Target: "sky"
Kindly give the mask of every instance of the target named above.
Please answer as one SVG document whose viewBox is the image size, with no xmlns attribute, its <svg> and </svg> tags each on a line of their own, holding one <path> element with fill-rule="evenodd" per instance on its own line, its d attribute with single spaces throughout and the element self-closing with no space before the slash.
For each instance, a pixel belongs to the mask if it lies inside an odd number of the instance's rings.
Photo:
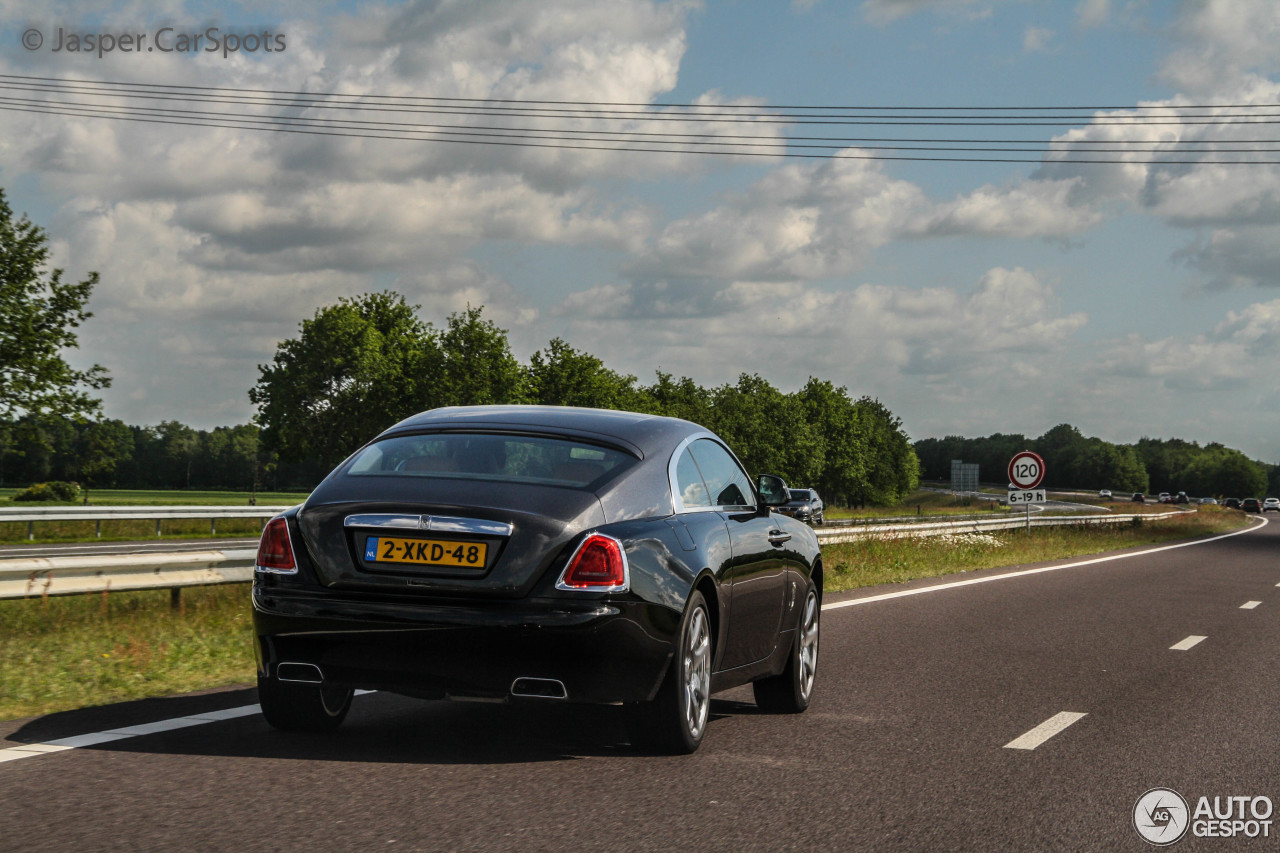
<svg viewBox="0 0 1280 853">
<path fill-rule="evenodd" d="M 756 372 L 788 392 L 815 375 L 885 402 L 912 438 L 1016 432 L 1035 436 L 1064 421 L 1113 442 L 1149 436 L 1225 443 L 1264 461 L 1280 462 L 1280 166 L 1217 164 L 1198 154 L 1120 155 L 1107 166 L 1035 152 L 1018 164 L 874 159 L 843 142 L 830 159 L 507 147 L 412 139 L 331 137 L 0 110 L 0 182 L 12 206 L 48 230 L 56 264 L 72 277 L 101 274 L 72 364 L 107 366 L 114 382 L 103 394 L 106 415 L 139 425 L 175 419 L 200 428 L 245 422 L 254 414 L 246 393 L 281 340 L 297 335 L 299 322 L 341 297 L 389 288 L 401 293 L 436 325 L 468 305 L 483 305 L 523 361 L 556 336 L 649 383 L 658 369 L 714 386 Z M 452 0 L 398 3 L 0 2 L 0 74 L 139 83 L 381 96 L 658 104 L 761 110 L 772 105 L 956 108 L 1088 107 L 1034 133 L 1077 148 L 1152 135 L 1101 121 L 1155 105 L 1280 104 L 1280 5 L 1271 0 L 1020 2 L 937 0 L 655 2 L 651 0 Z M 54 52 L 60 34 L 143 33 L 154 41 L 167 33 L 280 34 L 285 48 L 268 52 Z M 759 122 L 748 131 L 770 140 L 796 134 L 859 134 L 868 128 L 807 128 Z M 1161 139 L 1208 138 L 1222 128 L 1160 129 Z M 1264 141 L 1271 133 L 1261 123 L 1228 133 Z M 613 127 L 687 130 L 668 119 Z M 970 136 L 1024 132 L 971 127 Z"/>
</svg>

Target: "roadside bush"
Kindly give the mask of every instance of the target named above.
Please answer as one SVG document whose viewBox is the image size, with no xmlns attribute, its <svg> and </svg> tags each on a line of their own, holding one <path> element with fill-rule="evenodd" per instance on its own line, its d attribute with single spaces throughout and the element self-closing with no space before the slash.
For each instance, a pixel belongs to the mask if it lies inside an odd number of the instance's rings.
<svg viewBox="0 0 1280 853">
<path fill-rule="evenodd" d="M 71 482 L 54 481 L 46 483 L 37 483 L 16 493 L 13 497 L 12 501 L 57 501 L 72 502 L 78 499 L 80 492 L 78 484 Z"/>
</svg>

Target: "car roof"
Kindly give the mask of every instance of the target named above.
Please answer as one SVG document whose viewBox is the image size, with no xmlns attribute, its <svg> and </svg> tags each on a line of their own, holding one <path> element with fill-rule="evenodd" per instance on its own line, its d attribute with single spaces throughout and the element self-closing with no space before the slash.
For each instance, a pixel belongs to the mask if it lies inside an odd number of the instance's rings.
<svg viewBox="0 0 1280 853">
<path fill-rule="evenodd" d="M 673 447 L 686 437 L 708 431 L 703 426 L 681 419 L 625 411 L 575 407 L 524 405 L 442 407 L 423 412 L 405 419 L 384 431 L 382 435 L 439 428 L 466 429 L 530 430 L 611 439 L 629 446 L 643 456 Z"/>
</svg>

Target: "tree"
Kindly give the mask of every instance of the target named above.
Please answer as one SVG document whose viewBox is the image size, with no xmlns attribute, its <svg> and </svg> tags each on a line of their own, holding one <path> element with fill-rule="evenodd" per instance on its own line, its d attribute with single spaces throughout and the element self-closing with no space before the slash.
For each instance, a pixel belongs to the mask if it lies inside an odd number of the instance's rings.
<svg viewBox="0 0 1280 853">
<path fill-rule="evenodd" d="M 415 315 L 416 306 L 407 305 L 403 296 L 388 291 L 339 300 L 338 304 L 318 309 L 312 319 L 302 321 L 300 337 L 280 342 L 271 365 L 259 365 L 260 378 L 248 395 L 257 408 L 263 448 L 277 452 L 282 461 L 312 464 L 317 471 L 328 470 L 383 429 L 412 414 L 434 405 L 449 390 L 442 374 L 443 359 L 436 332 Z"/>
<path fill-rule="evenodd" d="M 1249 459 L 1241 452 L 1216 443 L 1210 443 L 1180 473 L 1181 488 L 1195 494 L 1220 496 L 1261 497 L 1269 484 L 1265 467 Z"/>
<path fill-rule="evenodd" d="M 866 455 L 866 476 L 860 488 L 852 496 L 860 502 L 879 504 L 893 504 L 899 502 L 919 486 L 919 461 L 908 438 L 902 430 L 902 421 L 877 399 L 864 396 L 853 405 L 865 439 Z"/>
<path fill-rule="evenodd" d="M 78 432 L 75 453 L 79 470 L 79 480 L 84 486 L 84 503 L 88 503 L 89 489 L 110 484 L 118 466 L 133 455 L 133 438 L 130 428 L 120 420 L 104 420 L 85 424 Z"/>
<path fill-rule="evenodd" d="M 439 373 L 434 379 L 439 395 L 437 405 L 480 405 L 520 403 L 524 401 L 524 370 L 511 352 L 505 331 L 483 317 L 483 306 L 475 308 L 468 306 L 465 310 L 450 315 L 445 330 L 439 340 L 442 362 Z"/>
<path fill-rule="evenodd" d="M 704 426 L 709 426 L 711 419 L 711 398 L 709 392 L 687 376 L 675 381 L 672 375 L 657 370 L 655 384 L 641 389 L 641 398 L 644 402 L 643 411 L 664 416 L 679 418 Z"/>
<path fill-rule="evenodd" d="M 532 354 L 527 372 L 527 390 L 530 402 L 543 405 L 576 406 L 610 409 L 633 409 L 638 401 L 635 376 L 620 374 L 606 367 L 599 358 L 571 346 L 558 337 L 551 341 L 546 349 Z"/>
<path fill-rule="evenodd" d="M 0 189 L 0 424 L 11 424 L 23 416 L 84 418 L 100 412 L 101 402 L 88 392 L 108 387 L 111 379 L 100 364 L 83 371 L 72 369 L 61 353 L 78 346 L 75 329 L 93 315 L 85 309 L 91 294 L 99 279 L 96 271 L 77 284 L 62 281 L 62 269 L 47 270 L 49 254 L 47 233 L 24 217 L 16 219 Z"/>
<path fill-rule="evenodd" d="M 854 405 L 844 386 L 836 387 L 832 382 L 811 377 L 796 396 L 803 410 L 805 419 L 814 426 L 821 443 L 822 468 L 815 484 L 828 503 L 850 503 L 866 479 L 867 471 L 866 436 L 862 433 Z"/>
<path fill-rule="evenodd" d="M 804 487 L 816 481 L 822 470 L 822 449 L 821 442 L 799 399 L 792 395 L 784 394 L 758 375 L 742 374 L 735 386 L 726 385 L 712 391 L 711 423 L 704 424 L 726 441 L 752 475 L 777 474 L 798 487 Z"/>
<path fill-rule="evenodd" d="M 176 421 L 163 421 L 155 428 L 160 441 L 160 457 L 156 461 L 162 463 L 162 471 L 163 483 L 166 488 L 191 488 L 191 473 L 194 460 L 200 448 L 200 437 L 196 430 Z"/>
</svg>

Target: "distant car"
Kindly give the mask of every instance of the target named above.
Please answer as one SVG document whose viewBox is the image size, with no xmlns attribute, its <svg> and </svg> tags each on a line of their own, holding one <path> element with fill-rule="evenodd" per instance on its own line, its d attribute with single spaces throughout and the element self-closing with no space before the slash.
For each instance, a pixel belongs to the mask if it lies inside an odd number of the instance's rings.
<svg viewBox="0 0 1280 853">
<path fill-rule="evenodd" d="M 1215 498 L 1209 497 L 1199 499 L 1199 504 L 1204 505 L 1216 505 L 1219 503 Z"/>
<path fill-rule="evenodd" d="M 1262 512 L 1273 511 L 1280 512 L 1280 499 L 1272 497 L 1267 497 L 1263 503 L 1262 508 Z"/>
<path fill-rule="evenodd" d="M 1238 509 L 1241 508 L 1241 500 L 1238 498 L 1226 498 L 1224 502 L 1225 507 L 1230 508 L 1234 508 Z"/>
<path fill-rule="evenodd" d="M 1158 496 L 1158 503 L 1166 503 L 1171 502 L 1171 494 L 1168 492 L 1161 492 Z"/>
<path fill-rule="evenodd" d="M 1262 511 L 1262 506 L 1260 501 L 1256 498 L 1246 498 L 1241 501 L 1241 505 L 1240 507 L 1243 511 L 1251 513 L 1257 513 Z"/>
<path fill-rule="evenodd" d="M 1112 491 L 1105 489 L 1099 490 L 1098 497 L 1101 499 L 1109 500 L 1112 499 Z"/>
<path fill-rule="evenodd" d="M 1185 504 L 1189 503 L 1189 498 L 1185 491 L 1180 491 L 1173 497 L 1171 502 L 1178 504 Z"/>
<path fill-rule="evenodd" d="M 1131 500 L 1133 502 L 1145 503 L 1146 498 L 1143 493 L 1133 493 Z"/>
<path fill-rule="evenodd" d="M 775 512 L 793 517 L 803 522 L 815 525 L 822 524 L 824 520 L 824 504 L 816 491 L 811 489 L 789 489 L 790 499 L 785 505 L 774 508 Z"/>
</svg>

